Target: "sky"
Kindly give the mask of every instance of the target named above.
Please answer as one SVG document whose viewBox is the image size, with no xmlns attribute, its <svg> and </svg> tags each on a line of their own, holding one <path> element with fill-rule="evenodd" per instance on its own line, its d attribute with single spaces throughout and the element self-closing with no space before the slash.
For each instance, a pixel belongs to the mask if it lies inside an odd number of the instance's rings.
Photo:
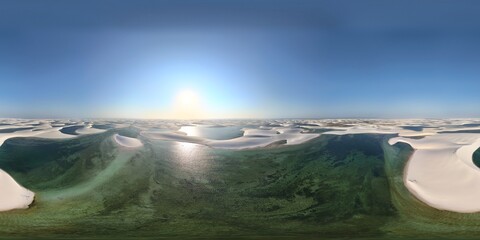
<svg viewBox="0 0 480 240">
<path fill-rule="evenodd" d="M 437 118 L 480 117 L 480 1 L 456 0 L 398 0 L 333 0 L 329 1 L 275 0 L 168 1 L 124 0 L 81 1 L 45 0 L 0 0 L 0 117 L 43 118 L 157 118 L 161 119 L 200 118 Z"/>
</svg>

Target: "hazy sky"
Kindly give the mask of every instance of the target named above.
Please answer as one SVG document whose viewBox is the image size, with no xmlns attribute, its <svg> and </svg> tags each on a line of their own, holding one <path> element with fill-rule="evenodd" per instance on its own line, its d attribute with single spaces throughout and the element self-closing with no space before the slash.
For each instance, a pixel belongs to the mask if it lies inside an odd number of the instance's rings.
<svg viewBox="0 0 480 240">
<path fill-rule="evenodd" d="M 343 117 L 480 117 L 480 1 L 442 0 L 362 1 L 354 0 L 274 1 L 182 1 L 178 0 L 166 1 L 113 0 L 94 1 L 0 0 L 0 117 L 116 117 L 139 118 L 218 118 Z"/>
</svg>

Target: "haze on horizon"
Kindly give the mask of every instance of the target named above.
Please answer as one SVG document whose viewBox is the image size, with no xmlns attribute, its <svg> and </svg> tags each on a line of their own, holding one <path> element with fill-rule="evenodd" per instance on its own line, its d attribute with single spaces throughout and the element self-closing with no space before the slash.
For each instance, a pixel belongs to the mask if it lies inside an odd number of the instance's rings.
<svg viewBox="0 0 480 240">
<path fill-rule="evenodd" d="M 417 1 L 357 1 L 353 0 L 311 1 L 210 1 L 128 1 L 120 0 L 88 1 L 30 0 L 21 1 L 7 0 L 0 2 L 0 117 L 45 118 L 91 117 L 116 118 L 328 118 L 354 117 L 395 118 L 451 117 L 480 117 L 477 105 L 480 100 L 480 67 L 480 1 L 433 0 Z"/>
</svg>

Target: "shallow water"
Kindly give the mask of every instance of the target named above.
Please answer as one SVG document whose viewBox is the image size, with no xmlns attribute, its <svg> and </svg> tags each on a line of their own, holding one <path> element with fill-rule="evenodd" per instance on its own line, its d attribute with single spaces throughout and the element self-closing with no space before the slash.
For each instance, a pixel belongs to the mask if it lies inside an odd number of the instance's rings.
<svg viewBox="0 0 480 240">
<path fill-rule="evenodd" d="M 189 136 L 201 137 L 203 138 L 217 140 L 224 140 L 231 139 L 239 137 L 243 135 L 242 126 L 183 126 L 178 130 L 185 133 Z"/>
<path fill-rule="evenodd" d="M 78 133 L 76 133 L 76 129 L 77 130 L 84 127 L 83 125 L 80 125 L 76 126 L 72 126 L 64 127 L 61 129 L 60 130 L 61 133 L 72 135 L 78 135 Z"/>
<path fill-rule="evenodd" d="M 0 167 L 10 173 L 17 181 L 37 194 L 35 203 L 28 209 L 0 213 L 0 238 L 23 237 L 67 238 L 138 238 L 177 237 L 182 238 L 213 237 L 264 238 L 280 237 L 291 238 L 323 238 L 342 239 L 346 238 L 385 239 L 442 236 L 446 238 L 467 237 L 480 232 L 480 215 L 474 214 L 468 216 L 435 210 L 416 200 L 403 186 L 402 177 L 403 166 L 412 150 L 401 144 L 390 146 L 385 143 L 387 136 L 377 135 L 322 136 L 301 145 L 238 151 L 213 149 L 202 145 L 146 139 L 138 135 L 138 130 L 129 128 L 64 140 L 46 140 L 31 138 L 8 139 L 0 149 Z M 116 133 L 140 138 L 146 146 L 138 149 L 119 148 L 110 137 Z"/>
</svg>

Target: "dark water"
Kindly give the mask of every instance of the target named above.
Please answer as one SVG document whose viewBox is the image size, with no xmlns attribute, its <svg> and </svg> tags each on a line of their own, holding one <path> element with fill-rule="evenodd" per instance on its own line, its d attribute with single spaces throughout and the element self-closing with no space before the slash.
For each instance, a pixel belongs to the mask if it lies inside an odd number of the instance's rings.
<svg viewBox="0 0 480 240">
<path fill-rule="evenodd" d="M 93 124 L 92 127 L 98 129 L 109 129 L 114 128 L 114 126 L 110 124 Z"/>
<path fill-rule="evenodd" d="M 33 127 L 24 127 L 20 128 L 14 128 L 0 129 L 0 133 L 12 133 L 18 131 L 33 129 Z"/>
<path fill-rule="evenodd" d="M 474 153 L 472 158 L 475 165 L 480 168 L 480 149 L 477 149 Z"/>
<path fill-rule="evenodd" d="M 424 126 L 401 126 L 402 128 L 408 130 L 417 131 L 419 132 L 423 130 Z"/>
<path fill-rule="evenodd" d="M 440 131 L 437 133 L 480 133 L 480 129 L 476 129 L 478 130 L 454 130 Z"/>
<path fill-rule="evenodd" d="M 60 130 L 61 133 L 72 135 L 79 135 L 76 132 L 76 130 L 84 127 L 84 125 L 75 125 L 77 126 L 73 126 L 65 127 L 61 129 Z"/>
</svg>

